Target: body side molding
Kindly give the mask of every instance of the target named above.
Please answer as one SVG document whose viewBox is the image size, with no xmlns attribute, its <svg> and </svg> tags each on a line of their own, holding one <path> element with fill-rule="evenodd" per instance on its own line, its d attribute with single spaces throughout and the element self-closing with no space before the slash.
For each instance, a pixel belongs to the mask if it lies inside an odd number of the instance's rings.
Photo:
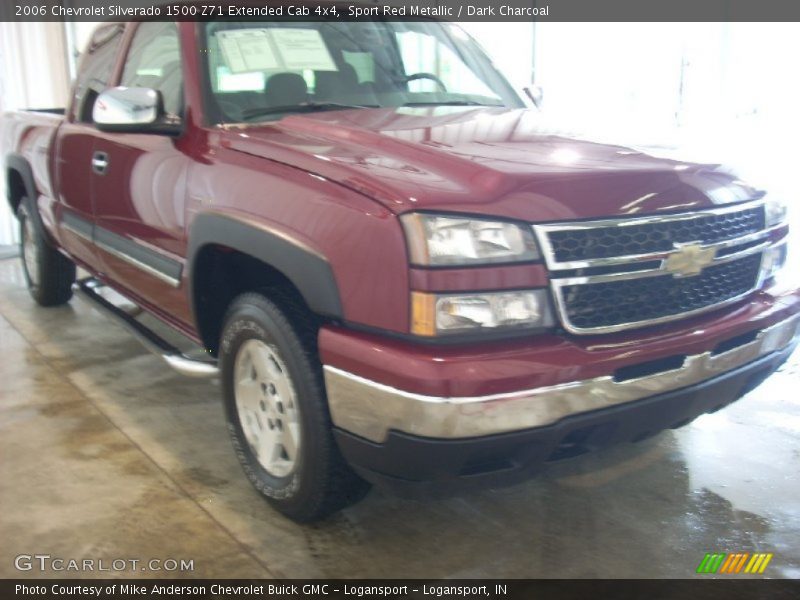
<svg viewBox="0 0 800 600">
<path fill-rule="evenodd" d="M 69 209 L 64 209 L 62 215 L 61 227 L 66 229 L 90 242 L 94 242 L 94 233 L 95 227 L 93 223 L 75 214 Z"/>
<path fill-rule="evenodd" d="M 183 267 L 181 263 L 145 246 L 138 242 L 99 226 L 94 226 L 94 242 L 101 249 L 124 261 L 134 265 L 174 287 L 179 287 L 181 279 Z"/>
</svg>

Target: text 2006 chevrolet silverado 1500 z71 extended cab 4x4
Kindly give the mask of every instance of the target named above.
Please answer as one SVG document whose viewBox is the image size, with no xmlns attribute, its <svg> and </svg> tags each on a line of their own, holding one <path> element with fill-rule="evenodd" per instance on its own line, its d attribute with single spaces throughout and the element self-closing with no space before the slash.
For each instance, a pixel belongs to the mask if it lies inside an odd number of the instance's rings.
<svg viewBox="0 0 800 600">
<path fill-rule="evenodd" d="M 228 424 L 237 454 L 254 486 L 283 513 L 299 521 L 318 518 L 359 497 L 371 480 L 408 490 L 515 481 L 551 461 L 677 426 L 732 402 L 778 368 L 797 343 L 800 293 L 775 277 L 786 253 L 787 226 L 782 206 L 713 166 L 677 162 L 618 147 L 560 137 L 544 130 L 540 113 L 528 110 L 474 42 L 453 25 L 433 21 L 290 23 L 252 22 L 102 24 L 81 62 L 71 103 L 63 117 L 29 112 L 8 114 L 2 125 L 9 202 L 20 218 L 24 264 L 32 295 L 42 306 L 65 303 L 74 288 L 127 323 L 180 371 L 221 378 Z M 183 356 L 97 294 L 97 286 L 107 284 L 208 350 L 207 362 Z M 76 264 L 92 275 L 74 285 Z"/>
</svg>

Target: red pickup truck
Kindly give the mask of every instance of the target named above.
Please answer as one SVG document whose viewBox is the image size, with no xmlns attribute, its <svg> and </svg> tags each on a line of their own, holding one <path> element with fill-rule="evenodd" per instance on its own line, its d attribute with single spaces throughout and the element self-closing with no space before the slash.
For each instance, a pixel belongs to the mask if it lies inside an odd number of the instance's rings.
<svg viewBox="0 0 800 600">
<path fill-rule="evenodd" d="M 80 64 L 70 104 L 62 114 L 19 112 L 4 116 L 1 134 L 9 203 L 20 219 L 23 264 L 32 296 L 43 307 L 66 303 L 75 290 L 123 323 L 180 372 L 220 378 L 232 442 L 248 477 L 279 511 L 298 521 L 316 520 L 359 498 L 374 481 L 408 493 L 513 482 L 554 461 L 683 425 L 740 397 L 774 371 L 797 345 L 800 294 L 777 273 L 785 261 L 788 230 L 783 206 L 714 165 L 692 164 L 560 135 L 523 102 L 474 41 L 455 25 L 431 20 L 412 22 L 271 22 L 249 21 L 108 23 L 98 27 Z M 183 354 L 101 294 L 100 286 L 109 286 L 204 348 L 199 357 Z M 77 265 L 90 276 L 75 282 Z"/>
</svg>

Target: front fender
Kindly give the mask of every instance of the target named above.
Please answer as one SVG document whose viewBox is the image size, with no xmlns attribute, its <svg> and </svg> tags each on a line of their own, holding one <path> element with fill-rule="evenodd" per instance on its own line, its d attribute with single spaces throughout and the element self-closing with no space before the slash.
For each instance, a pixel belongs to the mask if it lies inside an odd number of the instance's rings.
<svg viewBox="0 0 800 600">
<path fill-rule="evenodd" d="M 196 260 L 203 248 L 212 245 L 223 246 L 253 257 L 278 270 L 298 289 L 310 309 L 320 315 L 337 318 L 343 318 L 343 311 L 338 287 L 330 264 L 324 256 L 303 242 L 265 224 L 249 221 L 239 216 L 210 212 L 197 215 L 191 226 L 187 256 L 187 263 L 190 281 L 194 281 Z M 192 303 L 196 314 L 196 294 L 192 293 Z"/>
</svg>

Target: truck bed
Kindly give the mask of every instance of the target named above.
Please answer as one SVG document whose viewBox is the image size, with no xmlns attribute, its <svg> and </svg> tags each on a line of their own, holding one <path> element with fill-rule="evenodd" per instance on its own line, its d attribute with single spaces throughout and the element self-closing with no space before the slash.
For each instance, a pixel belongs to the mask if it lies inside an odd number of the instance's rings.
<svg viewBox="0 0 800 600">
<path fill-rule="evenodd" d="M 36 189 L 38 194 L 48 196 L 51 190 L 50 174 L 48 168 L 51 141 L 56 131 L 64 118 L 65 110 L 61 108 L 48 108 L 13 111 L 4 113 L 0 118 L 0 148 L 5 159 L 15 155 L 27 161 L 31 166 Z"/>
</svg>

